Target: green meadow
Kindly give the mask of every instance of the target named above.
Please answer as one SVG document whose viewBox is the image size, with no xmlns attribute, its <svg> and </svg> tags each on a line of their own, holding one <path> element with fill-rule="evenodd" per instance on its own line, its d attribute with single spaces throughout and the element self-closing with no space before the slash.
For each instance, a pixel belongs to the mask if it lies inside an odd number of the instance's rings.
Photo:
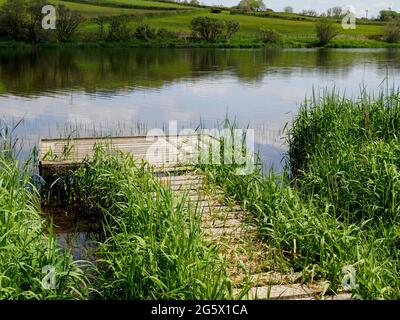
<svg viewBox="0 0 400 320">
<path fill-rule="evenodd" d="M 304 17 L 298 14 L 289 14 L 283 13 L 244 15 L 246 14 L 231 14 L 229 8 L 225 8 L 219 13 L 211 13 L 211 7 L 194 7 L 177 3 L 140 0 L 101 0 L 97 1 L 85 0 L 64 1 L 53 0 L 49 2 L 56 4 L 64 4 L 69 8 L 80 12 L 87 20 L 78 27 L 78 34 L 93 33 L 98 32 L 98 26 L 93 19 L 100 16 L 110 17 L 115 16 L 124 16 L 128 18 L 128 25 L 133 31 L 139 22 L 146 23 L 155 30 L 164 29 L 171 32 L 190 35 L 191 31 L 190 26 L 192 19 L 199 17 L 208 17 L 220 20 L 230 20 L 237 21 L 240 25 L 239 31 L 233 35 L 229 43 L 195 43 L 180 39 L 172 41 L 162 37 L 152 42 L 151 46 L 185 46 L 189 47 L 196 46 L 219 46 L 238 47 L 242 46 L 257 47 L 267 46 L 302 47 L 313 47 L 318 45 L 315 29 L 315 23 L 319 18 Z M 359 21 L 355 30 L 344 30 L 336 20 L 336 27 L 340 30 L 340 34 L 325 46 L 330 47 L 395 47 L 399 44 L 390 44 L 380 40 L 383 34 L 383 24 L 379 22 L 371 22 Z M 262 43 L 257 39 L 260 29 L 273 30 L 281 34 L 282 38 L 278 43 Z M 147 45 L 135 40 L 124 41 L 124 46 L 140 46 Z M 74 41 L 79 42 L 88 42 L 87 38 L 76 35 Z M 0 0 L 1 5 L 6 0 Z"/>
</svg>

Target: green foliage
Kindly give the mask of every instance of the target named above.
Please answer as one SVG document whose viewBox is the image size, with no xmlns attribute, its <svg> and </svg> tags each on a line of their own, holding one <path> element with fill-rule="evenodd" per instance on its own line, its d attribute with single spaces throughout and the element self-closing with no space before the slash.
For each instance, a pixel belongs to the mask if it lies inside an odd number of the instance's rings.
<svg viewBox="0 0 400 320">
<path fill-rule="evenodd" d="M 339 31 L 335 24 L 331 21 L 325 18 L 321 18 L 316 22 L 315 27 L 316 32 L 320 45 L 324 45 L 328 43 L 339 34 Z"/>
<path fill-rule="evenodd" d="M 221 9 L 217 7 L 212 7 L 214 8 L 211 8 L 210 12 L 216 14 L 218 14 L 222 12 L 222 10 Z"/>
<path fill-rule="evenodd" d="M 236 21 L 232 20 L 226 20 L 225 23 L 225 40 L 227 40 L 231 39 L 234 34 L 238 32 L 240 28 L 240 24 Z"/>
<path fill-rule="evenodd" d="M 151 26 L 145 23 L 140 23 L 137 27 L 134 34 L 136 38 L 147 41 L 148 40 L 155 38 L 156 34 L 157 34 L 156 30 L 150 27 Z M 165 35 L 166 35 L 165 31 L 164 34 Z"/>
<path fill-rule="evenodd" d="M 161 40 L 174 40 L 178 39 L 178 38 L 177 34 L 168 30 L 164 28 L 163 28 L 156 30 L 156 38 L 160 39 Z"/>
<path fill-rule="evenodd" d="M 390 21 L 385 25 L 383 39 L 388 42 L 391 43 L 395 43 L 400 41 L 400 17 Z"/>
<path fill-rule="evenodd" d="M 105 40 L 112 41 L 124 41 L 128 40 L 131 36 L 132 35 L 132 31 L 128 24 L 128 18 L 123 16 L 118 16 L 120 17 L 113 17 L 110 22 L 107 35 Z"/>
<path fill-rule="evenodd" d="M 76 31 L 79 26 L 84 20 L 82 15 L 78 11 L 69 9 L 63 5 L 57 5 L 57 9 L 56 32 L 58 41 L 69 41 Z"/>
<path fill-rule="evenodd" d="M 345 14 L 345 13 L 342 8 L 343 7 L 336 6 L 338 7 L 333 7 L 328 9 L 327 12 L 327 17 L 338 19 L 342 18 Z"/>
<path fill-rule="evenodd" d="M 25 17 L 24 18 L 25 8 L 25 0 L 8 0 L 0 7 L 0 34 L 1 34 L 14 40 L 18 40 L 23 38 Z"/>
<path fill-rule="evenodd" d="M 191 27 L 192 31 L 196 33 L 203 39 L 207 41 L 215 41 L 222 36 L 224 29 L 224 25 L 223 21 L 214 18 L 206 17 L 196 17 L 191 22 Z"/>
<path fill-rule="evenodd" d="M 21 165 L 15 158 L 16 144 L 10 137 L 11 130 L 3 127 L 1 131 L 0 152 L 0 266 L 0 300 L 55 299 L 86 299 L 88 295 L 88 289 L 87 280 L 77 262 L 73 262 L 70 254 L 59 249 L 50 227 L 50 235 L 42 232 L 47 229 L 40 214 L 40 200 L 37 189 L 33 186 L 33 180 L 29 172 L 30 162 Z M 46 266 L 51 266 L 55 268 L 56 276 L 56 288 L 48 290 L 41 284 L 46 274 L 41 271 Z"/>
<path fill-rule="evenodd" d="M 282 40 L 282 35 L 279 33 L 273 30 L 267 29 L 260 29 L 258 34 L 257 36 L 258 40 L 264 43 L 274 43 L 278 42 Z"/>
<path fill-rule="evenodd" d="M 382 10 L 381 12 L 380 10 L 379 19 L 382 21 L 389 21 L 400 17 L 400 13 L 397 12 L 392 10 Z"/>
<path fill-rule="evenodd" d="M 103 218 L 105 240 L 100 245 L 99 269 L 96 275 L 96 286 L 100 298 L 105 299 L 222 299 L 231 298 L 230 282 L 227 278 L 224 264 L 220 261 L 215 247 L 208 248 L 203 244 L 198 215 L 192 206 L 186 206 L 186 196 L 174 196 L 170 190 L 164 188 L 151 172 L 151 168 L 146 163 L 136 163 L 132 155 L 111 154 L 107 147 L 97 147 L 93 161 L 87 162 L 74 175 L 75 186 L 86 205 L 100 212 Z"/>
<path fill-rule="evenodd" d="M 191 30 L 195 33 L 201 38 L 208 41 L 214 42 L 220 38 L 222 38 L 226 41 L 230 39 L 234 34 L 238 32 L 240 25 L 237 21 L 231 20 L 221 20 L 213 18 L 207 17 L 196 17 L 191 22 Z"/>
<path fill-rule="evenodd" d="M 46 34 L 42 27 L 41 23 L 43 18 L 42 7 L 49 3 L 45 0 L 31 0 L 27 1 L 23 0 L 7 0 L 1 8 L 0 11 L 0 33 L 9 38 L 15 40 L 22 40 L 36 44 L 44 38 Z"/>
<path fill-rule="evenodd" d="M 354 296 L 366 299 L 398 299 L 400 295 L 400 251 L 398 246 L 400 226 L 400 152 L 399 141 L 400 119 L 400 91 L 390 90 L 374 98 L 363 92 L 357 100 L 349 100 L 334 93 L 304 101 L 288 133 L 289 152 L 286 160 L 290 176 L 285 173 L 277 177 L 272 170 L 264 177 L 260 170 L 246 176 L 238 176 L 231 166 L 203 166 L 210 182 L 222 186 L 229 198 L 238 201 L 242 207 L 253 213 L 258 222 L 260 236 L 276 250 L 276 257 L 289 263 L 292 268 L 302 271 L 304 280 L 320 279 L 328 280 L 329 288 L 335 292 L 341 288 L 344 267 L 352 266 L 356 273 L 356 285 L 352 291 Z"/>
<path fill-rule="evenodd" d="M 265 4 L 264 4 L 263 0 L 241 0 L 238 5 L 238 8 L 241 9 L 253 11 L 259 11 L 266 8 Z"/>
<path fill-rule="evenodd" d="M 26 17 L 24 22 L 25 28 L 25 37 L 26 41 L 36 44 L 40 42 L 45 36 L 45 31 L 42 27 L 42 21 L 43 17 L 42 10 L 43 7 L 48 4 L 48 0 L 29 0 L 26 4 Z"/>
</svg>

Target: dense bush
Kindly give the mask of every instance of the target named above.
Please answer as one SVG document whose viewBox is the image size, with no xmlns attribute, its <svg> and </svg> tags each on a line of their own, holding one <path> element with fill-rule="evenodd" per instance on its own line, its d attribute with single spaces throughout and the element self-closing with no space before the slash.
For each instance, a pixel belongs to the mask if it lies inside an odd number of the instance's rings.
<svg viewBox="0 0 400 320">
<path fill-rule="evenodd" d="M 384 21 L 389 21 L 396 18 L 400 17 L 400 13 L 397 12 L 392 10 L 381 10 L 379 16 L 379 20 Z"/>
<path fill-rule="evenodd" d="M 282 40 L 282 35 L 279 33 L 273 30 L 267 29 L 260 29 L 257 36 L 258 40 L 263 42 L 266 43 L 271 43 L 278 42 Z"/>
<path fill-rule="evenodd" d="M 235 14 L 246 14 L 251 12 L 245 9 L 236 8 L 232 8 L 230 11 L 230 14 L 234 15 Z"/>
<path fill-rule="evenodd" d="M 58 41 L 69 41 L 83 20 L 83 17 L 79 12 L 70 10 L 63 5 L 58 5 L 57 10 L 56 31 L 43 29 L 42 24 L 43 17 L 42 8 L 48 3 L 47 0 L 7 0 L 0 9 L 0 34 L 5 37 L 14 40 L 18 40 L 30 42 L 36 45 L 39 41 L 50 39 L 54 34 Z"/>
<path fill-rule="evenodd" d="M 199 217 L 191 206 L 187 206 L 186 197 L 175 196 L 170 189 L 162 187 L 160 182 L 151 172 L 151 168 L 146 163 L 136 163 L 132 155 L 110 155 L 110 150 L 97 148 L 93 160 L 84 164 L 75 174 L 74 179 L 76 188 L 88 206 L 93 206 L 103 215 L 104 239 L 100 245 L 99 253 L 100 257 L 95 283 L 100 299 L 195 299 L 224 299 L 231 298 L 232 294 L 225 266 L 218 256 L 216 247 L 207 247 L 203 242 L 199 221 Z"/>
<path fill-rule="evenodd" d="M 56 33 L 58 41 L 69 41 L 76 31 L 79 26 L 84 20 L 83 16 L 79 12 L 75 10 L 74 11 L 69 9 L 63 5 L 57 5 L 57 12 Z"/>
<path fill-rule="evenodd" d="M 161 40 L 170 40 L 177 39 L 178 37 L 176 33 L 168 30 L 164 28 L 161 28 L 156 31 L 156 37 Z"/>
<path fill-rule="evenodd" d="M 261 11 L 265 9 L 266 7 L 263 1 L 264 0 L 241 0 L 238 5 L 238 8 L 252 11 Z"/>
<path fill-rule="evenodd" d="M 291 269 L 302 271 L 303 280 L 327 280 L 327 284 L 334 292 L 343 288 L 344 268 L 352 268 L 355 273 L 355 285 L 352 292 L 356 297 L 366 299 L 400 299 L 400 252 L 399 248 L 400 222 L 400 150 L 399 143 L 400 121 L 400 91 L 389 90 L 385 93 L 369 97 L 364 91 L 358 99 L 350 100 L 335 93 L 307 100 L 301 106 L 288 133 L 288 154 L 286 159 L 289 171 L 276 176 L 272 170 L 266 175 L 260 171 L 246 176 L 238 176 L 232 166 L 210 165 L 204 166 L 209 180 L 222 186 L 226 194 L 240 203 L 243 208 L 253 213 L 259 226 L 259 233 L 275 250 L 277 256 L 290 264 Z"/>
<path fill-rule="evenodd" d="M 7 0 L 0 9 L 0 32 L 1 34 L 14 40 L 19 40 L 23 38 L 24 33 L 25 15 L 24 17 L 26 7 L 25 6 L 25 0 Z"/>
<path fill-rule="evenodd" d="M 212 13 L 217 14 L 221 13 L 221 9 L 219 8 L 213 8 L 209 11 Z"/>
<path fill-rule="evenodd" d="M 316 33 L 320 44 L 323 45 L 327 44 L 329 42 L 335 37 L 339 34 L 339 30 L 333 22 L 326 18 L 321 18 L 316 22 L 315 27 Z"/>
<path fill-rule="evenodd" d="M 226 20 L 225 23 L 225 40 L 227 40 L 231 39 L 232 36 L 239 31 L 240 27 L 240 26 L 239 22 L 232 20 Z"/>
<path fill-rule="evenodd" d="M 27 1 L 21 0 L 7 0 L 0 9 L 0 34 L 8 38 L 15 40 L 24 40 L 35 44 L 49 36 L 49 32 L 47 32 L 42 27 L 42 17 L 43 19 L 42 8 L 47 4 L 47 0 L 31 0 Z"/>
<path fill-rule="evenodd" d="M 144 40 L 146 41 L 150 39 L 153 39 L 156 35 L 156 30 L 150 27 L 151 26 L 145 23 L 141 23 L 136 27 L 134 35 L 138 39 Z"/>
<path fill-rule="evenodd" d="M 224 29 L 224 21 L 213 18 L 205 17 L 196 17 L 191 22 L 191 27 L 192 31 L 199 35 L 203 39 L 207 41 L 215 41 L 222 36 Z"/>
<path fill-rule="evenodd" d="M 132 29 L 129 27 L 128 22 L 129 22 L 127 17 L 121 16 L 119 17 L 113 17 L 111 20 L 108 30 L 107 38 L 105 38 L 109 41 L 125 41 L 129 39 L 132 35 Z"/>
<path fill-rule="evenodd" d="M 29 168 L 33 168 L 33 163 L 23 163 L 16 159 L 16 141 L 8 138 L 12 129 L 0 122 L 0 270 L 0 300 L 36 300 L 59 299 L 88 299 L 88 283 L 83 270 L 77 266 L 83 263 L 73 262 L 71 254 L 60 249 L 53 234 L 45 234 L 49 229 L 46 225 L 41 213 L 39 192 L 34 186 L 34 182 Z M 42 282 L 47 274 L 42 271 L 47 265 L 55 268 L 54 288 L 46 288 L 43 283 L 50 284 L 46 281 Z"/>
<path fill-rule="evenodd" d="M 399 42 L 400 40 L 400 18 L 396 18 L 386 24 L 384 28 L 384 34 L 383 39 L 388 42 L 392 43 Z"/>
<path fill-rule="evenodd" d="M 221 20 L 213 18 L 205 17 L 194 18 L 191 22 L 191 27 L 192 31 L 202 39 L 209 41 L 215 41 L 221 38 L 228 40 L 239 30 L 240 26 L 238 22 L 231 20 Z"/>
</svg>

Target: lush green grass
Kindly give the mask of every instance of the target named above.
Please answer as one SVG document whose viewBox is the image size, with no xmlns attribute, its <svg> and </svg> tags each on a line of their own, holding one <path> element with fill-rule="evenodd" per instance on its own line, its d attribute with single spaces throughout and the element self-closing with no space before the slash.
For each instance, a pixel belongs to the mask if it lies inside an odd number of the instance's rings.
<svg viewBox="0 0 400 320">
<path fill-rule="evenodd" d="M 15 146 L 6 138 L 0 142 L 0 258 L 0 299 L 85 299 L 88 295 L 87 282 L 82 270 L 78 267 L 77 262 L 72 262 L 70 254 L 62 251 L 58 248 L 54 237 L 43 233 L 46 227 L 40 213 L 40 202 L 37 190 L 34 186 L 27 164 L 22 164 L 15 160 Z M 46 274 L 41 271 L 46 266 L 51 266 L 55 268 L 56 276 L 55 288 L 48 290 L 41 285 Z M 2 140 L 8 134 L 0 122 Z"/>
<path fill-rule="evenodd" d="M 90 208 L 99 212 L 103 218 L 105 240 L 101 244 L 99 250 L 98 270 L 95 284 L 99 298 L 108 299 L 224 299 L 232 297 L 230 283 L 227 278 L 224 264 L 218 256 L 217 247 L 207 247 L 203 244 L 199 218 L 192 208 L 185 206 L 185 196 L 181 197 L 173 196 L 172 192 L 162 187 L 146 163 L 136 163 L 131 155 L 111 155 L 107 149 L 98 147 L 93 161 L 85 163 L 74 175 L 74 193 Z"/>
<path fill-rule="evenodd" d="M 163 8 L 170 8 L 189 9 L 190 7 L 191 6 L 183 5 L 182 5 L 178 3 L 174 3 L 157 1 L 145 0 L 101 0 L 101 1 L 110 3 L 111 4 L 124 4 L 134 6 L 154 7 Z M 96 0 L 88 0 L 91 1 L 96 2 Z"/>
<path fill-rule="evenodd" d="M 51 3 L 58 4 L 63 4 L 72 10 L 76 10 L 82 13 L 85 17 L 90 18 L 101 16 L 105 16 L 128 15 L 141 15 L 151 13 L 159 12 L 159 10 L 152 9 L 134 8 L 123 8 L 111 7 L 99 6 L 82 3 L 78 3 L 66 1 L 51 0 Z"/>
<path fill-rule="evenodd" d="M 95 268 L 90 271 L 92 281 L 88 283 L 82 269 L 77 266 L 83 262 L 72 260 L 70 253 L 59 249 L 51 231 L 47 235 L 44 221 L 40 214 L 40 203 L 45 200 L 34 187 L 30 167 L 19 164 L 13 151 L 17 148 L 7 140 L 0 147 L 0 275 L 0 299 L 87 299 L 92 291 L 92 298 L 105 299 L 232 299 L 231 285 L 226 273 L 225 264 L 219 256 L 217 247 L 204 245 L 199 215 L 192 206 L 186 207 L 186 196 L 173 196 L 172 192 L 162 187 L 147 164 L 134 162 L 132 155 L 112 154 L 106 146 L 97 148 L 94 159 L 85 163 L 78 170 L 64 176 L 47 188 L 42 187 L 42 195 L 66 203 L 78 201 L 80 206 L 98 214 L 103 224 L 103 232 L 96 257 Z M 48 290 L 41 286 L 45 274 L 41 269 L 46 266 L 54 266 L 56 273 L 56 288 Z M 56 192 L 63 189 L 62 194 Z"/>
<path fill-rule="evenodd" d="M 356 271 L 356 286 L 352 291 L 356 296 L 368 299 L 400 297 L 399 248 L 400 214 L 400 175 L 399 171 L 400 159 L 399 137 L 400 121 L 400 93 L 393 90 L 374 98 L 363 93 L 356 101 L 346 99 L 334 93 L 319 99 L 315 98 L 304 103 L 295 119 L 289 132 L 289 148 L 287 163 L 292 176 L 275 176 L 273 172 L 264 177 L 258 172 L 245 176 L 237 176 L 230 166 L 204 166 L 211 182 L 221 185 L 229 195 L 257 217 L 260 236 L 271 245 L 282 268 L 286 265 L 303 272 L 303 279 L 325 279 L 329 281 L 330 289 L 335 291 L 342 288 L 343 268 L 350 266 Z"/>
<path fill-rule="evenodd" d="M 156 27 L 162 27 L 176 31 L 189 31 L 190 21 L 194 18 L 200 16 L 207 16 L 219 19 L 231 19 L 240 22 L 240 30 L 237 36 L 250 37 L 254 37 L 260 28 L 274 29 L 287 36 L 296 38 L 307 37 L 314 37 L 315 32 L 314 27 L 314 22 L 302 21 L 297 21 L 282 19 L 257 17 L 241 15 L 231 15 L 225 11 L 219 14 L 214 14 L 207 12 L 196 12 L 186 13 L 179 15 L 179 18 L 172 19 L 167 16 L 161 17 L 150 17 L 146 19 L 148 22 Z M 349 37 L 362 35 L 363 36 L 381 34 L 383 30 L 381 26 L 367 25 L 359 25 L 356 30 L 343 30 L 342 34 Z"/>
</svg>

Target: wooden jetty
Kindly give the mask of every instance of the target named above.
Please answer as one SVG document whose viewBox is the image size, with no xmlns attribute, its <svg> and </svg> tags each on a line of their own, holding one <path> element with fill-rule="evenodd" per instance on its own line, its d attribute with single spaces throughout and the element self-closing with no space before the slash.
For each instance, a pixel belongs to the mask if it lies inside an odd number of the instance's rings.
<svg viewBox="0 0 400 320">
<path fill-rule="evenodd" d="M 95 138 L 53 139 L 44 139 L 40 141 L 40 172 L 42 176 L 47 176 L 61 171 L 67 168 L 78 166 L 85 158 L 90 160 L 93 156 L 97 145 L 105 145 L 116 151 L 133 154 L 135 159 L 148 161 L 160 174 L 156 175 L 164 186 L 170 188 L 176 196 L 186 196 L 187 206 L 195 206 L 202 217 L 201 221 L 204 237 L 204 241 L 210 245 L 218 245 L 227 263 L 227 273 L 232 283 L 235 297 L 245 299 L 320 299 L 325 292 L 325 287 L 323 283 L 304 285 L 300 282 L 300 274 L 282 274 L 274 271 L 272 265 L 268 270 L 264 261 L 268 261 L 269 248 L 257 239 L 255 223 L 251 219 L 252 215 L 244 211 L 236 204 L 228 205 L 224 199 L 223 191 L 218 189 L 209 190 L 206 186 L 203 174 L 194 168 L 193 161 L 202 152 L 219 141 L 209 136 L 187 135 L 183 136 L 129 137 Z M 350 299 L 350 294 L 342 293 L 336 296 L 323 297 L 329 299 Z M 244 284 L 252 288 L 244 295 L 241 294 Z"/>
<path fill-rule="evenodd" d="M 39 167 L 41 176 L 48 176 L 66 169 L 77 166 L 85 159 L 90 160 L 93 156 L 97 146 L 101 146 L 125 153 L 131 153 L 136 160 L 145 160 L 155 167 L 156 171 L 174 171 L 183 170 L 187 167 L 190 168 L 200 155 L 202 151 L 220 142 L 209 135 L 193 135 L 163 136 L 159 136 L 110 137 L 100 138 L 81 138 L 59 139 L 41 139 L 39 149 Z"/>
</svg>

